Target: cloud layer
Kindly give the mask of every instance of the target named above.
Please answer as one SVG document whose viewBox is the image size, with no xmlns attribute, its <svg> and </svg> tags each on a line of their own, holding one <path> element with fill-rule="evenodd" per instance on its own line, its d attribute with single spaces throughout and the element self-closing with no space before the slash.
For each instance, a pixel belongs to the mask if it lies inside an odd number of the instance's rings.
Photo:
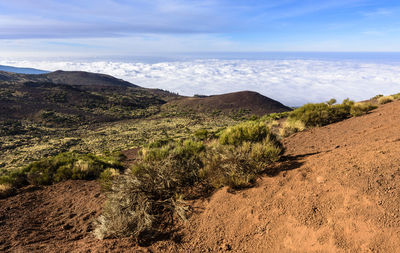
<svg viewBox="0 0 400 253">
<path fill-rule="evenodd" d="M 207 95 L 225 93 L 244 90 L 252 90 L 277 100 L 289 106 L 297 106 L 309 102 L 317 102 L 326 101 L 333 97 L 339 100 L 347 98 L 358 100 L 368 99 L 378 94 L 392 94 L 400 92 L 400 64 L 366 63 L 351 61 L 293 60 L 198 60 L 156 63 L 152 64 L 144 63 L 111 62 L 101 61 L 94 62 L 38 61 L 3 61 L 0 64 L 21 67 L 32 67 L 51 71 L 60 69 L 65 70 L 77 70 L 109 74 L 129 81 L 143 87 L 164 89 L 184 95 L 203 94 Z"/>
</svg>

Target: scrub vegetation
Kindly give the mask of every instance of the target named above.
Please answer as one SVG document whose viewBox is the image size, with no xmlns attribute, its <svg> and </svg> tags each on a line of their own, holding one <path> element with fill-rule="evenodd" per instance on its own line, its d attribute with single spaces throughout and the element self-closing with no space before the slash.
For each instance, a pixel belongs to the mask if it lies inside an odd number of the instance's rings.
<svg viewBox="0 0 400 253">
<path fill-rule="evenodd" d="M 187 201 L 208 196 L 217 189 L 225 187 L 232 191 L 254 186 L 258 177 L 263 174 L 274 174 L 274 163 L 280 160 L 284 150 L 280 139 L 309 128 L 323 126 L 353 117 L 361 116 L 383 104 L 400 99 L 400 95 L 378 96 L 367 102 L 356 103 L 348 99 L 339 104 L 333 99 L 324 103 L 307 104 L 291 111 L 287 107 L 265 115 L 251 113 L 263 111 L 262 104 L 272 101 L 249 92 L 234 94 L 233 98 L 243 95 L 248 96 L 247 101 L 252 101 L 252 96 L 259 98 L 259 105 L 245 109 L 228 110 L 231 100 L 219 102 L 218 98 L 232 98 L 232 96 L 204 97 L 220 107 L 212 110 L 202 106 L 202 97 L 175 101 L 180 96 L 165 91 L 144 89 L 118 80 L 102 77 L 95 81 L 100 84 L 86 86 L 86 81 L 72 86 L 64 72 L 51 76 L 40 76 L 33 80 L 25 80 L 23 75 L 4 77 L 6 81 L 0 83 L 0 197 L 6 197 L 19 192 L 19 188 L 29 185 L 47 185 L 71 179 L 98 180 L 107 198 L 102 214 L 96 221 L 95 235 L 99 238 L 111 238 L 132 236 L 142 243 L 149 242 L 173 230 L 175 224 L 185 220 L 191 212 Z M 123 154 L 131 150 L 138 150 L 137 154 L 127 163 Z M 39 105 L 34 101 L 45 97 Z M 192 106 L 183 110 L 182 105 Z M 280 103 L 273 102 L 279 108 Z"/>
</svg>

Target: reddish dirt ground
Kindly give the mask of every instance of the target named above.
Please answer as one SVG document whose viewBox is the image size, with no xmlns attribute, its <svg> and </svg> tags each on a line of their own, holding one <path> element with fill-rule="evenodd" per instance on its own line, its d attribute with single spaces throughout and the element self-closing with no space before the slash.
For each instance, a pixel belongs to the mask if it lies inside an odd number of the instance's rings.
<svg viewBox="0 0 400 253">
<path fill-rule="evenodd" d="M 370 114 L 296 134 L 284 140 L 286 161 L 279 164 L 281 171 L 276 176 L 259 178 L 257 187 L 230 194 L 226 188 L 219 190 L 210 199 L 194 202 L 197 211 L 182 228 L 182 239 L 179 244 L 170 240 L 158 242 L 147 248 L 141 248 L 134 245 L 129 238 L 99 241 L 91 234 L 93 218 L 99 214 L 104 199 L 96 182 L 70 181 L 38 189 L 26 189 L 23 193 L 0 201 L 0 251 L 21 252 L 229 252 L 399 252 L 400 246 L 400 100 L 382 106 Z"/>
</svg>

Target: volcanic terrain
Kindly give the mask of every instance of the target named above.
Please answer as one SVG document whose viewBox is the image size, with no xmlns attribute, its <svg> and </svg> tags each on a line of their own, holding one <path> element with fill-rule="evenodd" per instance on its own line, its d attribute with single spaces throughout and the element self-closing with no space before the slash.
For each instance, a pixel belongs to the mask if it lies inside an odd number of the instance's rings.
<svg viewBox="0 0 400 253">
<path fill-rule="evenodd" d="M 24 188 L 18 195 L 0 200 L 0 251 L 11 252 L 164 252 L 378 252 L 398 252 L 400 246 L 400 123 L 400 100 L 381 106 L 369 114 L 319 128 L 315 128 L 293 135 L 283 140 L 286 150 L 283 159 L 276 166 L 277 175 L 260 178 L 256 187 L 232 193 L 225 188 L 220 189 L 208 199 L 192 202 L 193 214 L 187 222 L 181 226 L 175 235 L 145 247 L 134 244 L 130 238 L 99 240 L 92 235 L 93 220 L 100 212 L 104 198 L 96 181 L 69 181 L 49 186 Z"/>
</svg>

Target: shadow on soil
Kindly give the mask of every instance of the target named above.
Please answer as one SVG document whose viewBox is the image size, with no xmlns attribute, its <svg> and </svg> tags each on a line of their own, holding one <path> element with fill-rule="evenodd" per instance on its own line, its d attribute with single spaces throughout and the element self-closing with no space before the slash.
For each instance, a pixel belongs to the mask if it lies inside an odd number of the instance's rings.
<svg viewBox="0 0 400 253">
<path fill-rule="evenodd" d="M 316 152 L 314 153 L 310 153 L 299 155 L 293 156 L 289 155 L 285 156 L 282 156 L 281 159 L 268 170 L 266 171 L 265 175 L 272 177 L 279 175 L 280 172 L 294 170 L 299 168 L 305 163 L 302 161 L 302 157 L 303 158 L 321 153 L 320 152 Z"/>
</svg>

